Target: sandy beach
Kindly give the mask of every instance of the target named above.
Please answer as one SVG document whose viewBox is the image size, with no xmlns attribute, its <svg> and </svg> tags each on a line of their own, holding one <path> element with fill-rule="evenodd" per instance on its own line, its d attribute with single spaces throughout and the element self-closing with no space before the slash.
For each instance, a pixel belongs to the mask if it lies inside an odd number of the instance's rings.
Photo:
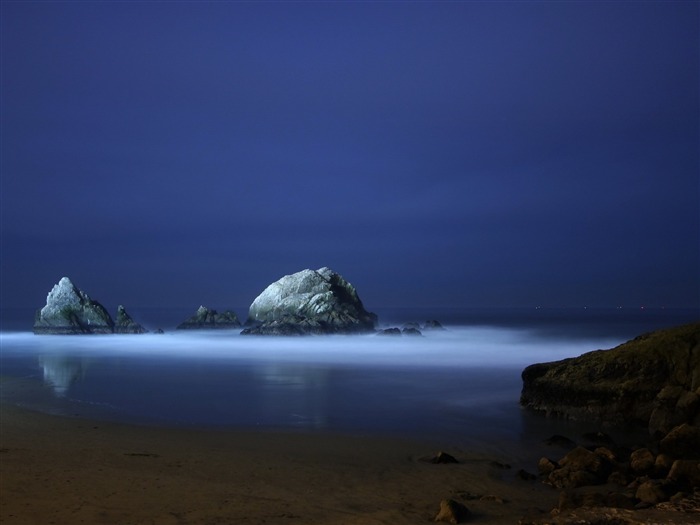
<svg viewBox="0 0 700 525">
<path fill-rule="evenodd" d="M 290 523 L 395 524 L 432 522 L 442 499 L 453 498 L 466 504 L 478 523 L 517 523 L 522 514 L 541 514 L 555 506 L 558 492 L 537 483 L 514 480 L 512 471 L 495 466 L 492 462 L 508 460 L 454 450 L 445 451 L 459 458 L 460 464 L 433 464 L 425 460 L 438 452 L 426 443 L 376 437 L 305 433 L 168 428 L 134 426 L 43 414 L 4 404 L 2 408 L 0 520 L 5 524 L 42 523 L 69 524 L 84 523 L 157 524 Z"/>
<path fill-rule="evenodd" d="M 472 514 L 466 522 L 533 525 L 573 523 L 620 524 L 697 524 L 698 512 L 686 513 L 675 509 L 634 511 L 618 509 L 583 508 L 559 514 L 550 512 L 557 507 L 560 492 L 537 481 L 518 479 L 515 467 L 506 469 L 508 458 L 456 449 L 446 451 L 459 459 L 459 464 L 434 464 L 428 460 L 438 452 L 434 443 L 370 436 L 317 433 L 171 428 L 130 425 L 46 414 L 2 403 L 0 445 L 0 524 L 21 524 L 412 524 L 433 522 L 443 499 L 452 499 L 466 505 Z M 589 488 L 604 492 L 606 487 Z"/>
</svg>

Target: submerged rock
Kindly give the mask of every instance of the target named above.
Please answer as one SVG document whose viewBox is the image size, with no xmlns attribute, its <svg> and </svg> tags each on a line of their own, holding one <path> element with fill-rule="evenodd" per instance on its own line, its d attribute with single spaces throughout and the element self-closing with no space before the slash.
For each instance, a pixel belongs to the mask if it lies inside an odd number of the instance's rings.
<svg viewBox="0 0 700 525">
<path fill-rule="evenodd" d="M 316 270 L 305 270 L 286 276 L 271 284 L 254 300 L 249 309 L 248 326 L 241 334 L 247 335 L 294 335 L 373 332 L 377 318 L 375 314 L 366 311 L 354 287 L 341 276 L 327 267 Z"/>
<path fill-rule="evenodd" d="M 52 289 L 47 296 L 46 305 L 36 313 L 33 330 L 35 334 L 105 334 L 114 332 L 114 322 L 105 308 L 98 302 L 93 300 L 84 292 L 76 287 L 68 277 L 63 277 Z"/>
<path fill-rule="evenodd" d="M 238 328 L 242 325 L 234 312 L 228 310 L 220 314 L 216 310 L 210 309 L 204 306 L 200 306 L 197 310 L 194 315 L 184 321 L 175 328 L 179 330 L 188 329 L 229 329 Z"/>
<path fill-rule="evenodd" d="M 117 316 L 114 328 L 114 333 L 127 334 L 140 334 L 149 332 L 144 327 L 135 321 L 133 319 L 128 313 L 123 305 L 119 305 L 117 309 Z"/>
</svg>

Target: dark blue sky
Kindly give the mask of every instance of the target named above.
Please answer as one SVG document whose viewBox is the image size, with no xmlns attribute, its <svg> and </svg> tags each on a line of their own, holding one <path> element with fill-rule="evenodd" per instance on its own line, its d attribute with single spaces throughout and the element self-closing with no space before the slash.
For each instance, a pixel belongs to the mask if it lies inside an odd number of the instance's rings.
<svg viewBox="0 0 700 525">
<path fill-rule="evenodd" d="M 2 1 L 2 305 L 41 306 L 49 290 L 64 274 L 105 305 L 247 306 L 266 285 L 287 273 L 328 265 L 355 284 L 366 306 L 700 306 L 699 2 L 596 2 L 58 2 Z"/>
</svg>

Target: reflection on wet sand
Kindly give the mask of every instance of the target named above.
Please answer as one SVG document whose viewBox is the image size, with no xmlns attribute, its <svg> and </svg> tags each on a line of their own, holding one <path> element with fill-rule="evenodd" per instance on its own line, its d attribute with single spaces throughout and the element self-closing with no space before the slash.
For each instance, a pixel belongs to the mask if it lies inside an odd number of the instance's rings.
<svg viewBox="0 0 700 525">
<path fill-rule="evenodd" d="M 271 363 L 255 368 L 255 373 L 261 380 L 263 387 L 261 405 L 261 409 L 265 412 L 264 419 L 274 419 L 275 414 L 286 413 L 292 425 L 316 428 L 324 428 L 327 424 L 329 410 L 327 396 L 329 373 L 327 369 L 305 366 L 281 365 Z"/>
<path fill-rule="evenodd" d="M 75 382 L 84 378 L 88 365 L 88 361 L 86 358 L 52 354 L 54 355 L 39 355 L 38 360 L 39 365 L 43 370 L 43 378 L 46 385 L 51 387 L 54 393 L 59 397 L 65 397 L 71 387 Z"/>
</svg>

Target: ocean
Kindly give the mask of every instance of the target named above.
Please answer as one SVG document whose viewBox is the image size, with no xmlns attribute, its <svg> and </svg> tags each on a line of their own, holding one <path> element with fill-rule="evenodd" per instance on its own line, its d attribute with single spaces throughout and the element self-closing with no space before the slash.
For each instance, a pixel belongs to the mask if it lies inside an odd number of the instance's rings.
<svg viewBox="0 0 700 525">
<path fill-rule="evenodd" d="M 174 327 L 193 312 L 179 309 L 134 308 L 131 315 L 149 329 L 164 328 L 165 334 L 62 336 L 35 336 L 31 331 L 33 311 L 4 310 L 0 335 L 1 398 L 5 402 L 54 414 L 154 425 L 333 432 L 402 436 L 473 444 L 500 441 L 522 441 L 550 433 L 580 432 L 579 423 L 551 420 L 520 408 L 521 371 L 529 364 L 577 356 L 591 350 L 611 348 L 645 332 L 695 321 L 700 317 L 698 310 L 668 309 L 386 309 L 378 311 L 381 327 L 438 319 L 445 330 L 424 330 L 422 337 L 365 335 L 292 337 L 288 338 L 241 336 L 238 331 L 174 331 Z"/>
</svg>

